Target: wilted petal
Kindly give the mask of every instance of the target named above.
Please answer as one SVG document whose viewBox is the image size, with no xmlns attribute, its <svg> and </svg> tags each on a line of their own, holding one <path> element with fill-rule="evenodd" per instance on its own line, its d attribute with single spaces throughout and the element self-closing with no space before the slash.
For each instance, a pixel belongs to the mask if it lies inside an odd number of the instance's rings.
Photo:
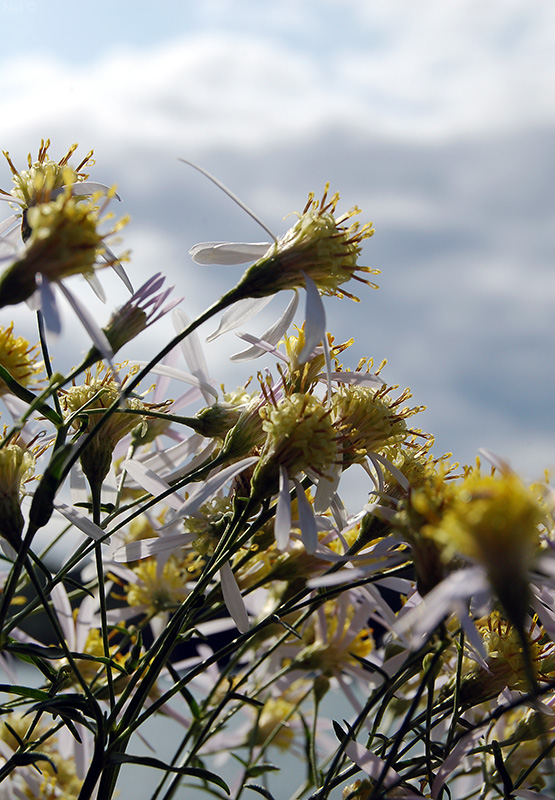
<svg viewBox="0 0 555 800">
<path fill-rule="evenodd" d="M 319 292 L 313 280 L 308 276 L 303 273 L 305 281 L 306 291 L 306 305 L 305 316 L 306 320 L 304 329 L 305 335 L 305 344 L 298 358 L 300 364 L 307 361 L 313 351 L 320 343 L 324 341 L 326 321 L 324 306 Z"/>
<path fill-rule="evenodd" d="M 230 360 L 235 361 L 242 361 L 256 358 L 268 351 L 266 346 L 276 345 L 283 337 L 292 322 L 298 307 L 299 297 L 298 292 L 295 291 L 293 297 L 284 312 L 276 322 L 259 337 L 262 341 L 261 345 L 253 344 L 253 346 L 245 350 L 231 356 Z"/>
<path fill-rule="evenodd" d="M 103 539 L 107 543 L 107 532 L 94 523 L 87 517 L 81 514 L 75 509 L 61 502 L 55 502 L 54 507 L 67 519 L 76 527 L 84 533 L 90 538 L 96 541 Z"/>
<path fill-rule="evenodd" d="M 250 628 L 247 611 L 240 591 L 230 565 L 226 562 L 220 570 L 220 576 L 222 593 L 226 606 L 240 633 L 246 633 Z"/>
<path fill-rule="evenodd" d="M 194 245 L 189 251 L 190 256 L 195 263 L 203 265 L 209 265 L 213 264 L 224 265 L 233 265 L 245 263 L 256 260 L 264 255 L 268 250 L 271 245 L 268 243 L 244 243 L 222 242 L 202 242 Z"/>
<path fill-rule="evenodd" d="M 113 557 L 114 561 L 121 563 L 137 561 L 159 553 L 185 546 L 195 539 L 196 534 L 169 534 L 163 536 L 135 541 L 119 548 L 114 552 Z"/>
<path fill-rule="evenodd" d="M 217 330 L 207 337 L 208 342 L 212 341 L 223 334 L 234 329 L 260 312 L 271 300 L 272 295 L 261 298 L 247 298 L 236 302 L 223 314 Z"/>
<path fill-rule="evenodd" d="M 279 467 L 279 490 L 274 528 L 276 544 L 279 550 L 284 551 L 287 547 L 289 543 L 291 528 L 291 504 L 289 482 L 287 471 L 281 464 Z"/>
<path fill-rule="evenodd" d="M 123 462 L 122 466 L 137 483 L 154 497 L 167 491 L 171 488 L 170 485 L 143 463 L 132 459 Z M 176 491 L 164 498 L 168 505 L 176 510 L 182 506 L 183 502 L 183 498 Z"/>
<path fill-rule="evenodd" d="M 293 480 L 296 489 L 299 514 L 299 519 L 301 531 L 301 538 L 308 553 L 315 554 L 318 544 L 318 534 L 316 522 L 312 506 L 306 497 L 303 487 L 297 479 Z"/>
<path fill-rule="evenodd" d="M 205 502 L 214 496 L 226 483 L 248 467 L 258 461 L 258 457 L 248 457 L 225 468 L 194 489 L 188 498 L 177 511 L 180 516 L 189 515 L 194 514 L 199 508 Z"/>
</svg>

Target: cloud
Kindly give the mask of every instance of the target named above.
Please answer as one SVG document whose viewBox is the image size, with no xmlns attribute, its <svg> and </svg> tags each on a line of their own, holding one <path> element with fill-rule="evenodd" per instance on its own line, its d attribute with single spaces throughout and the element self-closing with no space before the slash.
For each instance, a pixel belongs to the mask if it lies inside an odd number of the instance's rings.
<svg viewBox="0 0 555 800">
<path fill-rule="evenodd" d="M 154 36 L 152 44 L 134 44 L 129 35 L 116 49 L 112 32 L 95 57 L 88 46 L 82 62 L 31 50 L 0 71 L 3 146 L 20 165 L 29 150 L 35 153 L 41 136 L 51 136 L 53 156 L 60 157 L 74 140 L 97 153 L 96 179 L 117 183 L 132 221 L 123 238 L 134 253 L 131 269 L 137 286 L 157 269 L 167 273 L 191 316 L 236 282 L 242 268 L 196 268 L 186 254 L 195 241 L 217 239 L 258 240 L 265 237 L 252 220 L 206 180 L 176 160 L 179 155 L 200 162 L 237 192 L 279 235 L 289 224 L 282 216 L 303 207 L 308 190 L 321 191 L 327 179 L 341 192 L 343 209 L 358 203 L 378 231 L 364 248 L 364 262 L 382 269 L 379 292 L 367 292 L 361 304 L 329 301 L 330 328 L 341 341 L 354 335 L 353 364 L 362 356 L 389 357 L 386 379 L 413 388 L 416 403 L 427 403 L 426 426 L 438 436 L 438 450 L 453 450 L 460 459 L 472 461 L 479 445 L 497 449 L 529 471 L 554 463 L 552 438 L 546 437 L 554 385 L 551 363 L 554 342 L 553 320 L 553 136 L 555 101 L 552 94 L 555 8 L 552 3 L 492 2 L 429 2 L 416 9 L 412 2 L 289 2 L 264 5 L 243 0 L 237 3 L 208 2 L 191 14 L 188 28 L 179 16 L 172 39 Z M 232 335 L 208 351 L 215 376 L 231 386 L 240 381 L 226 357 L 238 347 Z M 125 299 L 116 283 L 109 282 L 114 304 Z M 76 362 L 74 340 L 63 357 Z M 0 172 L 0 186 L 7 188 L 9 171 Z M 268 315 L 251 329 L 263 331 Z M 154 337 L 143 349 L 156 348 Z"/>
</svg>

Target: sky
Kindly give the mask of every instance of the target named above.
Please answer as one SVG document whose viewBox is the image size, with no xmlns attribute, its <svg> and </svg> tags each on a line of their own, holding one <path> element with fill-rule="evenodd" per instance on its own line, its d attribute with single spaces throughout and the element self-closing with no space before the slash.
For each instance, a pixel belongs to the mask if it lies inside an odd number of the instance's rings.
<svg viewBox="0 0 555 800">
<path fill-rule="evenodd" d="M 189 316 L 195 316 L 238 280 L 242 267 L 198 267 L 191 262 L 187 250 L 199 240 L 261 241 L 267 235 L 217 187 L 176 159 L 188 158 L 219 177 L 279 235 L 291 224 L 286 215 L 303 209 L 309 190 L 319 195 L 327 181 L 341 196 L 340 211 L 357 205 L 377 231 L 364 245 L 361 263 L 380 269 L 379 291 L 362 290 L 360 304 L 328 299 L 328 327 L 338 340 L 356 339 L 343 363 L 354 368 L 361 357 L 389 360 L 382 377 L 413 392 L 413 404 L 428 406 L 418 425 L 436 435 L 435 453 L 452 452 L 456 460 L 472 464 L 480 447 L 497 452 L 530 479 L 555 466 L 555 433 L 552 420 L 555 283 L 554 248 L 555 5 L 549 0 L 429 0 L 416 4 L 411 0 L 205 0 L 201 3 L 104 1 L 92 4 L 0 0 L 0 144 L 21 167 L 43 137 L 52 139 L 51 155 L 57 159 L 76 141 L 80 154 L 95 150 L 94 179 L 117 186 L 123 202 L 114 211 L 131 215 L 121 246 L 132 251 L 128 272 L 136 286 L 161 269 Z M 205 349 L 214 379 L 233 389 L 262 364 L 239 367 L 227 358 L 242 345 L 232 333 Z M 64 336 L 50 348 L 59 368 L 75 364 L 88 341 L 68 310 Z M 102 321 L 126 293 L 110 275 L 101 276 L 109 291 L 108 307 L 97 306 L 86 284 L 71 283 Z M 172 333 L 169 321 L 130 347 L 129 356 L 153 354 Z M 2 310 L 1 325 L 13 317 L 22 333 L 36 338 L 31 316 L 25 306 Z M 261 333 L 285 305 L 278 297 L 263 316 L 244 327 L 250 333 Z M 10 169 L 0 163 L 0 187 L 10 189 Z"/>
</svg>

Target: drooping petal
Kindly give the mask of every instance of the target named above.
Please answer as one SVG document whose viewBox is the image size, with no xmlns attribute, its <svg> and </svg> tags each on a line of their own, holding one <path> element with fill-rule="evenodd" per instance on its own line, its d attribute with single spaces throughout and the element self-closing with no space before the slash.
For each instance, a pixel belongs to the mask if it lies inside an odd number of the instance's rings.
<svg viewBox="0 0 555 800">
<path fill-rule="evenodd" d="M 263 256 L 268 250 L 271 245 L 268 243 L 244 243 L 222 242 L 205 242 L 196 244 L 190 248 L 189 253 L 193 261 L 198 264 L 205 265 L 217 264 L 220 265 L 235 265 L 254 261 Z"/>
<path fill-rule="evenodd" d="M 131 459 L 123 462 L 122 466 L 139 485 L 155 497 L 167 491 L 171 488 L 169 484 L 143 463 L 136 460 Z M 176 510 L 182 506 L 183 502 L 183 498 L 176 492 L 165 497 L 165 501 L 168 505 Z"/>
<path fill-rule="evenodd" d="M 212 341 L 223 334 L 234 329 L 260 312 L 271 300 L 273 296 L 269 296 L 261 298 L 247 298 L 236 302 L 222 315 L 217 330 L 208 336 L 206 342 Z"/>
<path fill-rule="evenodd" d="M 463 737 L 455 746 L 436 773 L 431 789 L 431 796 L 433 800 L 436 800 L 447 778 L 454 769 L 460 765 L 461 761 L 464 757 L 472 748 L 478 739 L 484 735 L 483 729 L 477 728 Z"/>
<path fill-rule="evenodd" d="M 219 397 L 217 391 L 209 384 L 204 381 L 199 380 L 199 378 L 194 376 L 179 369 L 165 364 L 158 364 L 151 368 L 150 372 L 176 379 L 196 387 L 200 389 L 203 393 L 207 392 L 215 398 Z M 128 362 L 131 364 L 136 364 L 140 366 L 145 366 L 149 362 L 139 360 Z"/>
<path fill-rule="evenodd" d="M 301 531 L 301 537 L 306 550 L 310 554 L 315 554 L 318 544 L 318 531 L 313 509 L 305 494 L 303 487 L 297 479 L 293 479 L 297 494 L 297 501 L 299 513 L 299 519 Z"/>
<path fill-rule="evenodd" d="M 215 495 L 227 482 L 231 480 L 248 467 L 258 461 L 258 457 L 248 457 L 225 468 L 194 489 L 188 498 L 178 510 L 179 516 L 190 515 L 195 513 L 201 505 Z"/>
<path fill-rule="evenodd" d="M 65 286 L 63 282 L 59 282 L 58 285 L 60 290 L 75 312 L 93 343 L 106 359 L 109 360 L 113 354 L 113 350 L 105 333 L 96 322 L 93 317 L 85 307 L 73 293 Z"/>
<path fill-rule="evenodd" d="M 287 471 L 281 464 L 279 467 L 279 489 L 274 528 L 276 545 L 280 551 L 284 551 L 289 544 L 291 528 L 291 504 L 289 482 Z"/>
<path fill-rule="evenodd" d="M 119 563 L 124 563 L 136 561 L 170 550 L 185 546 L 195 539 L 196 534 L 184 534 L 170 534 L 158 537 L 140 540 L 133 542 L 119 548 L 113 553 L 113 560 Z"/>
<path fill-rule="evenodd" d="M 30 306 L 34 301 L 40 309 L 44 318 L 46 327 L 50 334 L 57 337 L 61 332 L 62 327 L 60 315 L 52 285 L 43 275 L 37 275 L 37 281 L 39 288 L 30 299 Z"/>
<path fill-rule="evenodd" d="M 84 533 L 90 538 L 96 541 L 103 540 L 108 543 L 107 532 L 96 524 L 91 520 L 73 508 L 62 502 L 55 502 L 54 507 L 67 519 L 76 527 Z"/>
<path fill-rule="evenodd" d="M 250 628 L 248 616 L 244 601 L 230 565 L 227 561 L 220 570 L 220 576 L 222 593 L 226 606 L 240 633 L 246 633 Z"/>
<path fill-rule="evenodd" d="M 306 287 L 305 334 L 305 344 L 298 358 L 301 364 L 309 358 L 313 351 L 325 338 L 326 319 L 324 306 L 319 292 L 313 280 L 308 276 L 303 273 Z"/>
<path fill-rule="evenodd" d="M 298 307 L 299 299 L 299 293 L 295 291 L 293 297 L 286 308 L 284 312 L 276 322 L 262 334 L 260 338 L 262 342 L 271 345 L 276 345 L 283 337 L 292 322 Z M 241 361 L 250 360 L 258 357 L 266 352 L 264 345 L 258 346 L 254 343 L 253 346 L 245 350 L 231 356 L 230 361 Z"/>
<path fill-rule="evenodd" d="M 70 650 L 74 650 L 76 646 L 75 627 L 72 609 L 66 590 L 61 581 L 53 587 L 50 594 L 55 611 L 68 646 Z"/>
<path fill-rule="evenodd" d="M 351 760 L 355 763 L 370 777 L 375 779 L 379 777 L 385 765 L 384 760 L 380 758 L 357 742 L 350 740 L 345 747 L 345 751 Z M 400 776 L 390 767 L 384 780 L 384 786 L 388 786 L 395 782 L 400 780 Z"/>
<path fill-rule="evenodd" d="M 214 400 L 214 394 L 210 382 L 207 363 L 204 354 L 199 338 L 194 330 L 180 344 L 181 349 L 191 373 L 199 380 L 202 393 L 207 404 L 213 404 Z M 172 319 L 176 332 L 180 333 L 188 327 L 191 321 L 182 309 L 174 309 L 172 313 Z M 206 387 L 211 387 L 209 392 Z"/>
</svg>

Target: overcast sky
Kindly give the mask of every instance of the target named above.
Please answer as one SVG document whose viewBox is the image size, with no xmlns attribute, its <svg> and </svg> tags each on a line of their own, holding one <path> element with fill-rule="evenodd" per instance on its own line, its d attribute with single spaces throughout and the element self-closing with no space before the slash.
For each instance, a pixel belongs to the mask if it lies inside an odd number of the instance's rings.
<svg viewBox="0 0 555 800">
<path fill-rule="evenodd" d="M 381 269 L 379 291 L 362 291 L 362 303 L 328 300 L 328 327 L 339 340 L 356 337 L 347 366 L 355 367 L 360 356 L 389 359 L 384 378 L 413 390 L 415 403 L 429 406 L 421 425 L 436 435 L 436 454 L 451 450 L 460 461 L 472 463 L 479 447 L 492 448 L 531 478 L 555 465 L 553 406 L 555 380 L 553 364 L 555 291 L 554 249 L 555 4 L 550 0 L 432 0 L 416 3 L 412 0 L 205 0 L 201 3 L 171 2 L 32 2 L 0 0 L 0 144 L 20 166 L 44 136 L 52 138 L 52 156 L 59 158 L 72 142 L 80 142 L 80 154 L 95 149 L 94 179 L 119 186 L 122 212 L 132 215 L 123 243 L 133 251 L 129 272 L 136 286 L 160 269 L 184 299 L 183 308 L 193 317 L 237 280 L 242 268 L 195 267 L 186 252 L 196 241 L 226 239 L 258 241 L 266 237 L 253 221 L 204 178 L 176 160 L 181 156 L 199 163 L 233 189 L 278 235 L 287 228 L 286 214 L 303 208 L 309 191 L 321 192 L 327 180 L 341 195 L 341 211 L 357 204 L 362 210 L 361 221 L 373 220 L 377 234 L 364 245 L 362 263 Z M 241 347 L 232 333 L 206 350 L 214 377 L 232 388 L 249 374 L 228 363 L 227 355 Z M 65 338 L 52 347 L 59 366 L 74 364 L 87 343 L 68 312 Z M 34 337 L 26 308 L 2 310 L 2 324 L 14 318 Z M 154 352 L 168 334 L 163 325 L 156 335 L 140 340 L 141 355 Z M 271 309 L 245 329 L 259 334 L 275 312 Z M 126 294 L 107 276 L 111 300 L 121 304 Z M 10 189 L 8 165 L 0 165 L 0 187 Z M 110 308 L 98 309 L 99 320 L 109 317 Z"/>
</svg>

